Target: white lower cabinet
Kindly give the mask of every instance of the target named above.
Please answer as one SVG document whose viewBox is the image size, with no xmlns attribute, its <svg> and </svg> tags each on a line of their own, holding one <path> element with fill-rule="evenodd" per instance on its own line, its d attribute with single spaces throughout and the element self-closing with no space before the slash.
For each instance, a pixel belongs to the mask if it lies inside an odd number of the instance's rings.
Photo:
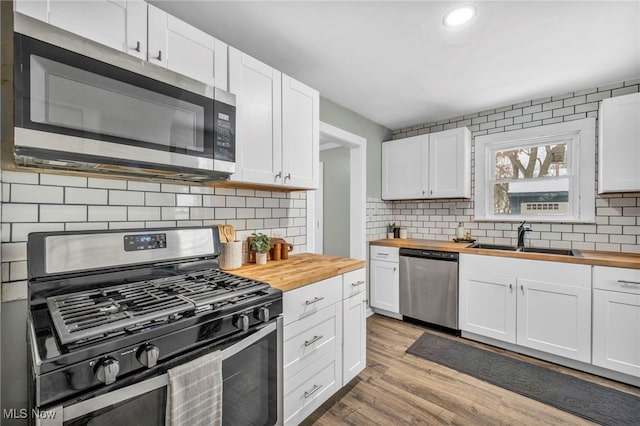
<svg viewBox="0 0 640 426">
<path fill-rule="evenodd" d="M 399 315 L 399 248 L 395 247 L 377 246 L 370 246 L 370 306 L 384 311 L 379 313 L 389 313 Z"/>
<path fill-rule="evenodd" d="M 365 298 L 366 292 L 365 269 L 359 269 L 283 293 L 284 325 L 284 352 L 283 356 L 284 370 L 284 425 L 295 425 L 301 422 L 346 383 L 345 378 L 351 379 L 364 369 L 366 362 L 366 337 Z"/>
<path fill-rule="evenodd" d="M 365 268 L 343 274 L 343 385 L 345 385 L 359 374 L 366 366 L 366 273 Z"/>
<path fill-rule="evenodd" d="M 634 376 L 640 378 L 640 270 L 608 267 L 595 266 L 593 272 L 593 364 L 598 366 Z"/>
<path fill-rule="evenodd" d="M 587 363 L 591 363 L 591 266 L 584 265 L 489 256 L 461 254 L 459 268 L 460 300 L 460 325 L 462 330 L 479 335 Z"/>
</svg>

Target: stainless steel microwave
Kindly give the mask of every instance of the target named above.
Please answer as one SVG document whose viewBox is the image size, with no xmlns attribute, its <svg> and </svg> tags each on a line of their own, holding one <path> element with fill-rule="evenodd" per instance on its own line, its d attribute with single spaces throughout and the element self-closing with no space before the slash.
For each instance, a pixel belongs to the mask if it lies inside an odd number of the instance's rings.
<svg viewBox="0 0 640 426">
<path fill-rule="evenodd" d="M 226 180 L 235 170 L 235 95 L 213 87 L 26 17 L 16 18 L 14 38 L 14 145 L 16 164 L 134 175 L 143 174 L 166 178 L 202 181 Z"/>
</svg>

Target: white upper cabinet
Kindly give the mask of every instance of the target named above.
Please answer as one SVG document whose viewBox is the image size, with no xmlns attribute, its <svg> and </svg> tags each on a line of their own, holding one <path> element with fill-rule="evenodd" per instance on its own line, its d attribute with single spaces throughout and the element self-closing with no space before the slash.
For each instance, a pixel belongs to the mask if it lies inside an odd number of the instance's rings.
<svg viewBox="0 0 640 426">
<path fill-rule="evenodd" d="M 438 198 L 470 198 L 471 148 L 471 134 L 467 128 L 458 128 L 445 131 L 386 142 L 382 146 L 382 198 L 387 200 Z"/>
<path fill-rule="evenodd" d="M 210 35 L 168 14 L 152 5 L 148 5 L 148 61 L 197 80 L 227 90 L 226 65 L 227 46 Z M 215 72 L 225 73 L 220 76 Z"/>
<path fill-rule="evenodd" d="M 599 135 L 598 139 L 599 167 L 598 193 L 614 192 L 635 192 L 640 191 L 640 145 L 640 92 L 602 100 L 600 105 L 599 118 Z"/>
<path fill-rule="evenodd" d="M 319 184 L 319 92 L 297 81 L 282 73 L 282 161 L 283 185 L 302 188 L 317 188 Z"/>
<path fill-rule="evenodd" d="M 232 181 L 254 184 L 305 189 L 314 189 L 318 188 L 319 164 L 319 93 L 269 66 L 234 48 L 229 48 L 229 90 L 236 95 L 237 104 L 236 115 L 236 172 L 231 176 Z"/>
<path fill-rule="evenodd" d="M 236 172 L 231 177 L 232 181 L 249 182 L 270 185 L 282 184 L 282 163 L 281 76 L 280 72 L 234 48 L 229 48 L 229 90 L 236 95 Z"/>
<path fill-rule="evenodd" d="M 18 0 L 15 4 L 16 11 L 46 22 L 70 32 L 123 52 L 143 59 L 147 58 L 147 22 L 147 4 L 141 0 L 112 1 L 100 0 L 82 2 L 75 1 L 46 0 L 42 1 Z"/>
<path fill-rule="evenodd" d="M 382 144 L 382 199 L 413 199 L 426 197 L 423 188 L 428 176 L 423 169 L 422 164 L 423 160 L 428 154 L 428 143 L 429 135 L 422 135 L 388 142 Z"/>
</svg>

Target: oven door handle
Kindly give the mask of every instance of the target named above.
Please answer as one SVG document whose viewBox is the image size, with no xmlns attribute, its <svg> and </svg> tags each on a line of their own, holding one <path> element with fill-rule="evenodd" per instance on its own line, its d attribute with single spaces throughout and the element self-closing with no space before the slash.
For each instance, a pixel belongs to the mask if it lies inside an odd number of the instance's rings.
<svg viewBox="0 0 640 426">
<path fill-rule="evenodd" d="M 165 373 L 147 380 L 86 400 L 67 407 L 59 406 L 47 411 L 56 412 L 47 416 L 38 416 L 36 423 L 37 426 L 46 426 L 61 425 L 66 422 L 98 410 L 105 407 L 119 403 L 126 400 L 163 387 L 168 386 L 168 374 Z"/>
<path fill-rule="evenodd" d="M 268 335 L 277 329 L 278 323 L 274 321 L 261 329 L 235 344 L 223 350 L 221 354 L 222 360 L 225 360 L 235 355 L 248 347 L 252 345 L 264 337 Z"/>
</svg>

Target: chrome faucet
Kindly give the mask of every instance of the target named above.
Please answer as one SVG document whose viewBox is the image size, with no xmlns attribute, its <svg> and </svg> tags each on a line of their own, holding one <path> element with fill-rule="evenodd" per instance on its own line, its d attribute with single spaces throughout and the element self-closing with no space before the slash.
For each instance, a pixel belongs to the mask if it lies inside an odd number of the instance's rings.
<svg viewBox="0 0 640 426">
<path fill-rule="evenodd" d="M 531 226 L 527 225 L 525 225 L 526 221 L 522 221 L 519 227 L 518 228 L 518 235 L 517 250 L 519 251 L 523 249 L 524 249 L 524 236 L 526 231 L 532 231 L 532 230 Z"/>
</svg>

